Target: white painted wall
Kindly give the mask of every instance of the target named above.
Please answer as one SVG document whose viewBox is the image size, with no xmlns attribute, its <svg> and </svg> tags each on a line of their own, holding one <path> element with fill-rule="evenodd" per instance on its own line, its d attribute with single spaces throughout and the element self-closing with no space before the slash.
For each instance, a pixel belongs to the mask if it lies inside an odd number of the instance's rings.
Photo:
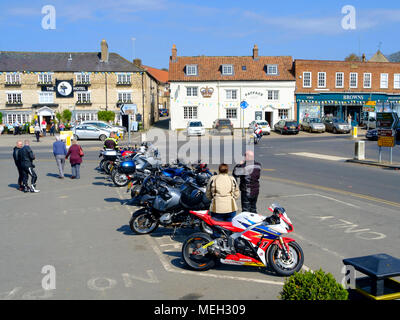
<svg viewBox="0 0 400 320">
<path fill-rule="evenodd" d="M 205 128 L 211 128 L 214 120 L 221 118 L 226 118 L 226 108 L 237 108 L 238 119 L 230 119 L 236 129 L 241 127 L 241 114 L 240 102 L 245 100 L 250 106 L 244 111 L 244 127 L 248 127 L 249 123 L 255 119 L 255 111 L 262 111 L 262 119 L 265 120 L 265 112 L 269 111 L 272 112 L 272 120 L 271 127 L 279 121 L 278 109 L 289 109 L 288 119 L 294 119 L 295 81 L 225 81 L 223 82 L 173 82 L 170 84 L 171 92 L 170 104 L 171 124 L 171 130 L 185 129 L 189 120 L 184 119 L 184 106 L 198 106 L 198 120 L 202 121 Z M 268 90 L 279 90 L 279 100 L 268 100 Z M 201 93 L 201 89 L 207 87 L 214 89 L 211 98 L 204 98 Z M 198 97 L 187 96 L 187 87 L 198 87 Z M 230 89 L 237 90 L 237 99 L 226 99 L 226 90 Z"/>
</svg>

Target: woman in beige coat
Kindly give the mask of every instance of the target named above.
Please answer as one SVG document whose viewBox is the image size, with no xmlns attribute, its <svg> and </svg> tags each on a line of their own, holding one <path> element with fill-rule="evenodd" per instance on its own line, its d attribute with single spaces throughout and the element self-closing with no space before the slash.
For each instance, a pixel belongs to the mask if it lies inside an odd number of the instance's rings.
<svg viewBox="0 0 400 320">
<path fill-rule="evenodd" d="M 239 196 L 239 188 L 237 183 L 235 179 L 228 175 L 228 165 L 222 163 L 219 167 L 219 174 L 212 177 L 208 183 L 206 193 L 207 198 L 211 199 L 210 212 L 211 216 L 216 220 L 227 221 L 231 221 L 235 215 L 237 210 L 236 198 L 237 200 Z"/>
</svg>

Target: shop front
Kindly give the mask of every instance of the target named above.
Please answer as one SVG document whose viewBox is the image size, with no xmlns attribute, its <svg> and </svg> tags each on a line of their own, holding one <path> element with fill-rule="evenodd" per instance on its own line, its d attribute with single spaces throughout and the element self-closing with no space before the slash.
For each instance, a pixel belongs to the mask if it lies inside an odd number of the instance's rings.
<svg viewBox="0 0 400 320">
<path fill-rule="evenodd" d="M 301 123 L 304 118 L 309 117 L 315 117 L 320 118 L 326 116 L 331 116 L 346 120 L 350 114 L 352 120 L 359 124 L 361 124 L 370 111 L 366 112 L 365 106 L 372 102 L 375 112 L 396 112 L 400 115 L 400 95 L 395 95 L 375 93 L 319 93 L 315 94 L 296 94 L 297 114 L 297 120 Z"/>
</svg>

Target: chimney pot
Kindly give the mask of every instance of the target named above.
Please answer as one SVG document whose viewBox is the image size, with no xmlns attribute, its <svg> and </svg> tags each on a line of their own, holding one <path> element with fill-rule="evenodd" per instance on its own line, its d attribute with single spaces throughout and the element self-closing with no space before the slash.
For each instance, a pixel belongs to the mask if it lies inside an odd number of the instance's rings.
<svg viewBox="0 0 400 320">
<path fill-rule="evenodd" d="M 139 67 L 143 66 L 142 65 L 142 63 L 141 59 L 137 59 L 139 58 L 133 60 L 134 65 L 138 66 Z"/>
</svg>

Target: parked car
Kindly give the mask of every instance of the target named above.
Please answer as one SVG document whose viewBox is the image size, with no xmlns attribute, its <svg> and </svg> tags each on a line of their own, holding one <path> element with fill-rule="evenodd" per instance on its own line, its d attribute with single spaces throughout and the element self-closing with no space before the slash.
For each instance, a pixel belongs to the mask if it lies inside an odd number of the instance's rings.
<svg viewBox="0 0 400 320">
<path fill-rule="evenodd" d="M 325 132 L 326 129 L 320 118 L 307 118 L 309 117 L 305 118 L 304 117 L 301 127 L 303 131 L 307 131 L 311 133 L 314 132 Z"/>
<path fill-rule="evenodd" d="M 170 115 L 169 114 L 168 109 L 164 108 L 163 109 L 159 109 L 159 116 L 161 117 Z"/>
<path fill-rule="evenodd" d="M 249 129 L 252 131 L 254 131 L 255 127 L 256 124 L 260 126 L 261 126 L 263 135 L 269 135 L 271 131 L 270 125 L 269 125 L 268 121 L 262 120 L 253 120 L 249 125 Z"/>
<path fill-rule="evenodd" d="M 289 134 L 298 134 L 300 129 L 300 126 L 296 121 L 292 120 L 280 120 L 274 127 L 274 131 L 279 132 L 282 134 L 286 133 Z"/>
<path fill-rule="evenodd" d="M 187 134 L 188 136 L 197 135 L 195 136 L 201 135 L 205 135 L 205 129 L 201 121 L 189 121 L 187 125 Z"/>
<path fill-rule="evenodd" d="M 377 141 L 378 139 L 378 130 L 376 129 L 370 129 L 372 130 L 368 130 L 366 134 L 366 138 L 369 140 Z"/>
<path fill-rule="evenodd" d="M 82 125 L 75 126 L 72 130 L 75 139 L 79 140 L 80 139 L 95 139 L 103 141 L 110 136 L 111 131 L 99 128 L 99 127 L 94 126 L 85 124 L 80 124 Z"/>
<path fill-rule="evenodd" d="M 92 120 L 94 121 L 85 121 L 80 124 L 82 124 L 94 126 L 104 130 L 107 130 L 111 132 L 115 132 L 119 134 L 120 135 L 125 135 L 127 131 L 127 130 L 125 127 L 121 126 L 111 125 L 108 123 L 104 121 L 98 121 Z"/>
<path fill-rule="evenodd" d="M 323 124 L 324 123 L 327 132 L 338 133 L 350 133 L 352 129 L 351 125 L 350 125 L 346 122 L 343 120 L 336 118 L 329 118 L 327 117 L 322 119 Z"/>
<path fill-rule="evenodd" d="M 364 123 L 365 128 L 372 129 L 376 129 L 376 119 L 372 117 L 371 117 L 367 120 L 369 121 L 365 120 L 364 119 L 363 125 Z"/>
<path fill-rule="evenodd" d="M 217 131 L 220 133 L 225 130 L 230 132 L 232 136 L 234 133 L 233 125 L 231 121 L 228 119 L 218 119 L 213 122 L 213 126 L 212 127 L 214 132 Z"/>
</svg>

